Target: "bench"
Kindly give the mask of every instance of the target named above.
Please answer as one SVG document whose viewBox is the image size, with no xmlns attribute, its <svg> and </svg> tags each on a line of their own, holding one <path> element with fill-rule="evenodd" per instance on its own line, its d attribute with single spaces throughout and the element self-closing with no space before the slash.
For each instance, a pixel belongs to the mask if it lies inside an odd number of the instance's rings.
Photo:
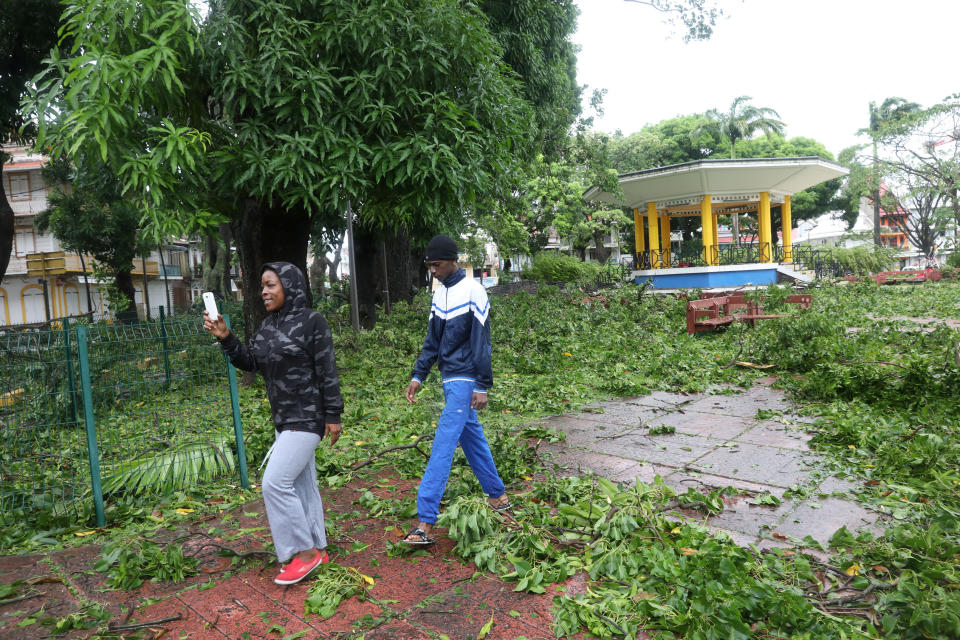
<svg viewBox="0 0 960 640">
<path fill-rule="evenodd" d="M 935 282 L 942 279 L 942 273 L 938 270 L 931 267 L 920 269 L 882 272 L 873 275 L 867 276 L 879 284 L 920 283 L 928 281 Z M 847 276 L 843 279 L 855 283 L 861 276 Z"/>
<path fill-rule="evenodd" d="M 743 294 L 729 294 L 688 301 L 686 311 L 687 331 L 691 336 L 702 331 L 710 330 L 736 322 L 749 322 L 752 326 L 757 320 L 774 319 L 782 317 L 781 315 L 765 313 L 762 307 L 759 303 L 750 300 Z M 804 308 L 809 308 L 812 303 L 812 294 L 792 294 L 787 296 L 786 303 L 799 305 Z"/>
</svg>

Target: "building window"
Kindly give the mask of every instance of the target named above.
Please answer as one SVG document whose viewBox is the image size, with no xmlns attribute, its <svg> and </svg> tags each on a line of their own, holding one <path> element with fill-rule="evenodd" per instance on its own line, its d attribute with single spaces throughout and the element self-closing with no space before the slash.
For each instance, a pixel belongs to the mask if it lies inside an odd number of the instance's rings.
<svg viewBox="0 0 960 640">
<path fill-rule="evenodd" d="M 29 227 L 15 229 L 14 248 L 15 255 L 20 256 L 35 252 L 35 241 L 33 229 Z"/>
<path fill-rule="evenodd" d="M 9 179 L 10 181 L 10 200 L 27 200 L 31 199 L 29 184 L 29 177 L 25 174 L 12 174 Z"/>
</svg>

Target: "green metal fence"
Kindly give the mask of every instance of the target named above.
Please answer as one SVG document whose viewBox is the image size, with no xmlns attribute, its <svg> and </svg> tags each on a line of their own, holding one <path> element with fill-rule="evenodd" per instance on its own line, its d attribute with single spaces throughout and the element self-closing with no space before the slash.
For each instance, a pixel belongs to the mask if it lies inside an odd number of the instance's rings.
<svg viewBox="0 0 960 640">
<path fill-rule="evenodd" d="M 59 329 L 0 332 L 0 523 L 33 519 L 42 514 L 83 517 L 93 513 L 99 526 L 105 523 L 105 511 L 112 504 L 180 489 L 220 477 L 237 474 L 243 487 L 249 487 L 239 413 L 236 373 L 197 318 L 165 318 L 162 312 L 157 322 L 123 325 L 62 323 Z"/>
</svg>

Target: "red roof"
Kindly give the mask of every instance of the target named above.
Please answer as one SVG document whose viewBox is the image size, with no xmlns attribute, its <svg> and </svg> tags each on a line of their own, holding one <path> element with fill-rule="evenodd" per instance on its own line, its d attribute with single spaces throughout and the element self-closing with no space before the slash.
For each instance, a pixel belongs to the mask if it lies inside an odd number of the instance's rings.
<svg viewBox="0 0 960 640">
<path fill-rule="evenodd" d="M 43 161 L 28 161 L 30 162 L 10 163 L 4 164 L 3 167 L 5 170 L 18 169 L 25 169 L 40 168 L 44 165 Z"/>
</svg>

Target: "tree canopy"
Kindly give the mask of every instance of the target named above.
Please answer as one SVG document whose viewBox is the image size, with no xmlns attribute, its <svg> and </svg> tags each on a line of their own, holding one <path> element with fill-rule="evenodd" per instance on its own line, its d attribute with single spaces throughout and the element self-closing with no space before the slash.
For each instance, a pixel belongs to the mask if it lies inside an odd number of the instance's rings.
<svg viewBox="0 0 960 640">
<path fill-rule="evenodd" d="M 131 275 L 134 258 L 149 253 L 151 242 L 138 234 L 141 214 L 131 201 L 120 194 L 120 185 L 111 174 L 92 171 L 88 168 L 78 171 L 76 165 L 60 160 L 55 161 L 43 170 L 46 182 L 54 187 L 49 198 L 49 208 L 35 216 L 35 225 L 41 232 L 52 231 L 65 250 L 91 255 L 96 262 L 95 273 L 107 291 L 107 298 L 112 311 L 122 317 L 136 317 L 135 290 Z"/>
<path fill-rule="evenodd" d="M 479 9 L 451 0 L 389 0 L 371 5 L 344 0 L 307 0 L 293 4 L 276 0 L 218 0 L 203 22 L 187 1 L 74 0 L 68 4 L 63 31 L 71 52 L 51 59 L 29 104 L 41 119 L 39 143 L 65 158 L 98 154 L 105 168 L 119 179 L 123 193 L 146 212 L 145 225 L 157 236 L 215 227 L 222 212 L 234 218 L 244 272 L 255 271 L 258 260 L 284 257 L 304 266 L 310 221 L 341 217 L 345 200 L 352 200 L 364 226 L 388 229 L 430 229 L 451 224 L 476 202 L 509 195 L 521 162 L 533 154 L 540 130 L 520 80 L 503 60 L 503 49 Z M 565 14 L 555 37 L 573 25 Z M 549 64 L 571 62 L 560 50 Z"/>
<path fill-rule="evenodd" d="M 870 127 L 861 131 L 870 141 L 868 145 L 846 149 L 840 158 L 852 169 L 843 191 L 842 198 L 846 218 L 851 221 L 857 216 L 862 198 L 867 197 L 874 209 L 875 238 L 884 230 L 879 226 L 881 210 L 906 214 L 901 231 L 906 233 L 911 245 L 924 255 L 932 255 L 948 240 L 955 245 L 957 239 L 946 237 L 949 227 L 960 228 L 960 125 L 960 104 L 952 98 L 928 108 L 899 98 L 889 98 L 879 105 L 871 103 Z"/>
<path fill-rule="evenodd" d="M 748 96 L 740 96 L 734 99 L 727 111 L 711 109 L 704 114 L 708 121 L 691 132 L 691 138 L 699 142 L 706 133 L 708 141 L 719 139 L 729 144 L 729 158 L 737 158 L 737 144 L 742 141 L 749 141 L 757 131 L 762 131 L 768 139 L 775 134 L 782 136 L 785 130 L 785 125 L 779 118 L 779 114 L 772 108 L 754 106 L 749 103 L 752 98 Z M 716 155 L 716 150 L 708 149 L 709 155 Z"/>
</svg>

